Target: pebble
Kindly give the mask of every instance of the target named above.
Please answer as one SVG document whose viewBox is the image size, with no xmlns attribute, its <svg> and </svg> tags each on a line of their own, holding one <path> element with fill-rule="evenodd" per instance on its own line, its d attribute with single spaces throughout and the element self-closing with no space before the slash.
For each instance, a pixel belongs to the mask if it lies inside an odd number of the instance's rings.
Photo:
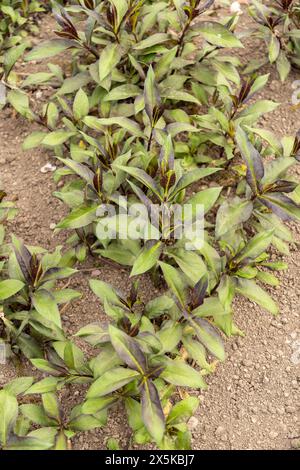
<svg viewBox="0 0 300 470">
<path fill-rule="evenodd" d="M 53 230 L 57 229 L 56 228 L 56 224 L 55 223 L 51 223 L 50 225 L 50 229 Z"/>
<path fill-rule="evenodd" d="M 252 361 L 250 360 L 247 359 L 243 360 L 242 364 L 247 367 L 251 366 L 252 365 Z"/>
<path fill-rule="evenodd" d="M 269 437 L 272 439 L 274 439 L 278 437 L 278 432 L 274 431 L 272 431 L 269 433 Z"/>
<path fill-rule="evenodd" d="M 296 411 L 296 407 L 292 406 L 287 406 L 286 408 L 286 412 L 289 413 L 295 413 Z"/>
<path fill-rule="evenodd" d="M 226 433 L 226 429 L 222 426 L 218 426 L 218 427 L 215 432 L 215 434 L 218 438 L 219 437 L 225 434 Z"/>
<path fill-rule="evenodd" d="M 188 422 L 188 427 L 190 431 L 191 431 L 197 428 L 199 424 L 199 420 L 195 417 L 191 417 Z"/>
<path fill-rule="evenodd" d="M 92 270 L 91 276 L 94 277 L 99 277 L 101 275 L 101 271 L 99 270 L 94 270 L 93 272 Z"/>
</svg>

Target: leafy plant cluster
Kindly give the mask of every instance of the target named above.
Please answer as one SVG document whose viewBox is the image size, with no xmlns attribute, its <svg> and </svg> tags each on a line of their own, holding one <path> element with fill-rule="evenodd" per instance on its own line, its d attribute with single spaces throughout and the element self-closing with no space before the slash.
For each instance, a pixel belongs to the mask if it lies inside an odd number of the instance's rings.
<svg viewBox="0 0 300 470">
<path fill-rule="evenodd" d="M 267 48 L 266 58 L 261 61 L 256 61 L 247 67 L 248 70 L 254 70 L 268 63 L 275 64 L 281 80 L 284 81 L 289 74 L 292 66 L 299 68 L 300 64 L 300 10 L 299 3 L 295 0 L 273 0 L 267 6 L 262 2 L 256 0 L 252 0 L 252 4 L 249 10 L 250 14 L 257 24 L 256 36 L 262 39 L 266 42 Z"/>
<path fill-rule="evenodd" d="M 0 77 L 9 67 L 9 63 L 20 57 L 28 46 L 28 42 L 27 38 L 28 32 L 36 32 L 37 28 L 33 21 L 34 15 L 44 11 L 44 9 L 41 2 L 34 0 L 1 0 L 0 3 Z"/>
<path fill-rule="evenodd" d="M 242 295 L 274 314 L 278 314 L 278 306 L 264 287 L 280 283 L 274 272 L 287 268 L 285 263 L 270 259 L 270 248 L 287 255 L 293 238 L 284 221 L 300 218 L 299 185 L 288 172 L 300 160 L 300 136 L 291 136 L 281 139 L 256 124 L 262 115 L 275 109 L 278 104 L 268 100 L 255 100 L 255 96 L 267 83 L 268 75 L 239 75 L 240 63 L 231 50 L 244 47 L 235 31 L 237 16 L 224 18 L 221 24 L 211 20 L 207 13 L 214 1 L 182 0 L 151 2 L 131 0 L 80 0 L 64 8 L 56 4 L 53 10 L 58 26 L 56 39 L 40 44 L 24 57 L 27 61 L 51 58 L 62 52 L 70 66 L 65 69 L 55 63 L 49 63 L 47 71 L 30 74 L 19 88 L 8 86 L 8 101 L 22 115 L 44 127 L 27 138 L 23 147 L 29 150 L 41 145 L 52 151 L 61 164 L 54 177 L 65 182 L 54 194 L 70 208 L 69 214 L 57 225 L 57 229 L 70 231 L 67 248 L 50 254 L 38 248 L 27 247 L 15 236 L 3 266 L 7 266 L 1 298 L 5 331 L 14 351 L 22 351 L 36 367 L 50 376 L 21 390 L 20 394 L 42 393 L 42 406 L 21 404 L 19 413 L 13 392 L 3 390 L 0 404 L 10 401 L 12 412 L 5 420 L 3 446 L 46 448 L 65 446 L 74 432 L 104 425 L 107 411 L 116 406 L 125 406 L 136 443 L 143 444 L 153 441 L 161 448 L 189 449 L 191 438 L 187 423 L 200 403 L 193 390 L 206 388 L 205 376 L 214 372 L 217 362 L 225 360 L 224 337 L 242 333 L 233 322 L 233 302 L 236 295 Z M 90 280 L 91 290 L 100 298 L 108 322 L 84 326 L 71 341 L 62 329 L 59 306 L 76 298 L 80 294 L 67 288 L 58 289 L 56 282 L 75 274 L 74 264 L 89 257 L 129 268 L 133 284 L 128 295 L 99 280 Z M 191 222 L 184 208 L 189 205 L 196 217 L 199 204 L 203 209 L 203 236 L 175 238 L 176 225 L 169 218 L 174 204 L 182 208 L 180 223 Z M 54 393 L 69 384 L 89 384 L 85 400 L 61 421 Z M 139 201 L 147 211 L 157 208 L 151 223 L 142 225 L 138 239 L 124 237 L 124 227 L 135 218 L 129 211 Z M 147 303 L 142 300 L 137 280 L 147 272 L 155 285 L 169 290 Z M 32 90 L 43 84 L 52 85 L 53 94 L 41 110 L 32 105 Z M 83 339 L 97 352 L 88 357 L 78 346 Z M 28 421 L 40 425 L 42 429 L 31 432 Z M 20 432 L 19 420 L 27 422 Z M 12 279 L 16 290 L 9 290 Z M 191 388 L 190 395 L 181 388 Z"/>
</svg>

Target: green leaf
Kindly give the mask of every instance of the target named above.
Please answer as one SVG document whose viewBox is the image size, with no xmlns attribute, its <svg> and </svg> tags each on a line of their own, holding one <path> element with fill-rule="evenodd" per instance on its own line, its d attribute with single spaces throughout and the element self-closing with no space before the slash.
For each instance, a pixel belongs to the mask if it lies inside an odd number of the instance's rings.
<svg viewBox="0 0 300 470">
<path fill-rule="evenodd" d="M 73 105 L 73 111 L 75 119 L 79 121 L 87 115 L 88 115 L 89 111 L 89 101 L 88 97 L 84 91 L 83 89 L 79 89 L 75 97 Z"/>
<path fill-rule="evenodd" d="M 20 406 L 20 409 L 22 413 L 22 415 L 28 419 L 35 424 L 37 424 L 41 426 L 50 426 L 55 425 L 55 421 L 49 418 L 48 417 L 45 412 L 42 406 L 41 405 L 31 404 L 25 404 Z"/>
<path fill-rule="evenodd" d="M 82 178 L 88 183 L 93 186 L 93 182 L 95 174 L 94 173 L 88 166 L 81 163 L 75 161 L 69 158 L 62 158 L 58 157 L 59 160 L 76 174 Z"/>
<path fill-rule="evenodd" d="M 205 40 L 211 44 L 215 45 L 219 47 L 239 48 L 243 48 L 243 46 L 239 39 L 224 26 L 219 23 L 215 22 L 202 22 L 195 25 L 195 29 L 203 36 Z"/>
<path fill-rule="evenodd" d="M 137 341 L 126 334 L 126 333 L 111 325 L 109 327 L 109 332 L 112 344 L 118 355 L 122 361 L 126 364 L 132 369 L 144 374 L 146 371 L 147 366 L 146 359 Z"/>
<path fill-rule="evenodd" d="M 38 73 L 32 74 L 27 77 L 24 81 L 22 85 L 23 88 L 29 87 L 33 85 L 39 85 L 43 83 L 48 82 L 52 77 L 53 79 L 53 73 L 45 72 L 40 72 Z"/>
<path fill-rule="evenodd" d="M 102 281 L 98 280 L 91 279 L 89 282 L 91 288 L 95 295 L 101 299 L 102 305 L 106 301 L 113 304 L 117 305 L 122 306 L 122 302 L 121 302 L 119 297 L 116 293 L 113 287 L 109 284 Z"/>
<path fill-rule="evenodd" d="M 82 72 L 75 75 L 71 77 L 64 80 L 62 87 L 58 90 L 57 95 L 60 96 L 73 93 L 83 87 L 89 84 L 91 80 L 91 75 L 87 72 Z"/>
<path fill-rule="evenodd" d="M 47 133 L 39 131 L 36 131 L 32 133 L 24 140 L 23 145 L 23 150 L 30 150 L 30 149 L 38 147 L 42 142 L 44 139 Z"/>
<path fill-rule="evenodd" d="M 112 89 L 105 97 L 103 101 L 105 102 L 114 101 L 126 100 L 126 99 L 138 96 L 141 92 L 140 88 L 136 85 L 130 84 L 124 84 L 126 85 L 121 85 Z"/>
<path fill-rule="evenodd" d="M 0 441 L 3 447 L 6 445 L 11 430 L 17 418 L 18 414 L 18 403 L 16 397 L 12 395 L 12 394 L 5 390 L 1 390 L 0 393 Z"/>
<path fill-rule="evenodd" d="M 69 132 L 61 130 L 58 131 L 50 132 L 50 133 L 46 135 L 46 137 L 42 140 L 42 144 L 45 145 L 52 147 L 61 145 L 68 141 L 74 134 L 75 136 L 74 132 Z"/>
<path fill-rule="evenodd" d="M 175 295 L 180 302 L 183 307 L 185 307 L 186 299 L 186 286 L 182 278 L 177 270 L 172 266 L 168 264 L 163 262 L 158 262 L 161 268 L 165 279 L 168 285 L 168 286 Z"/>
<path fill-rule="evenodd" d="M 156 62 L 155 67 L 155 77 L 156 75 L 158 81 L 160 81 L 163 77 L 165 75 L 169 72 L 176 55 L 178 48 L 175 46 L 160 57 L 158 61 Z"/>
<path fill-rule="evenodd" d="M 291 65 L 284 51 L 282 50 L 280 50 L 280 52 L 276 62 L 276 67 L 280 77 L 281 82 L 284 82 L 288 76 L 291 70 Z"/>
<path fill-rule="evenodd" d="M 198 340 L 194 340 L 190 337 L 187 337 L 183 338 L 183 343 L 184 347 L 189 355 L 201 368 L 206 370 L 210 373 L 212 371 L 212 367 L 210 365 L 207 361 L 206 356 L 207 355 L 205 347 Z"/>
<path fill-rule="evenodd" d="M 43 440 L 33 437 L 29 437 L 29 434 L 28 437 L 14 437 L 6 448 L 7 450 L 16 451 L 20 451 L 49 450 L 53 446 L 53 442 L 49 439 L 50 440 L 44 439 Z M 57 430 L 55 429 L 47 428 L 48 430 L 50 429 L 56 434 Z M 51 436 L 48 431 L 47 435 L 48 439 Z"/>
<path fill-rule="evenodd" d="M 4 386 L 4 389 L 9 393 L 15 396 L 22 394 L 28 390 L 31 386 L 33 382 L 33 377 L 21 377 L 13 380 Z"/>
<path fill-rule="evenodd" d="M 204 276 L 207 272 L 207 268 L 205 264 L 200 256 L 193 252 L 187 251 L 183 249 L 178 249 L 173 253 L 169 253 L 176 262 L 186 276 L 191 280 L 193 284 L 196 284 L 202 276 Z"/>
<path fill-rule="evenodd" d="M 122 367 L 118 367 L 113 369 L 106 372 L 94 382 L 88 391 L 87 398 L 95 398 L 104 396 L 109 394 L 121 388 L 125 385 L 140 377 L 139 372 L 130 369 L 126 369 Z"/>
<path fill-rule="evenodd" d="M 270 209 L 279 217 L 283 220 L 287 220 L 294 219 L 300 220 L 300 206 L 294 203 L 295 202 L 284 194 L 276 193 L 267 193 L 260 196 L 258 199 L 261 203 Z"/>
<path fill-rule="evenodd" d="M 168 360 L 162 373 L 160 377 L 164 379 L 165 381 L 174 385 L 199 389 L 206 389 L 207 386 L 203 378 L 200 373 L 187 364 L 181 360 Z"/>
<path fill-rule="evenodd" d="M 37 382 L 27 389 L 25 395 L 34 394 L 40 394 L 55 391 L 57 387 L 58 383 L 58 378 L 52 377 L 47 377 Z"/>
<path fill-rule="evenodd" d="M 255 259 L 267 249 L 271 243 L 273 238 L 274 233 L 274 229 L 260 233 L 259 233 L 250 240 L 243 249 L 240 253 L 238 253 L 234 259 L 235 262 L 239 264 L 242 260 L 247 259 Z"/>
<path fill-rule="evenodd" d="M 4 56 L 4 69 L 6 78 L 8 77 L 13 67 L 18 60 L 23 54 L 26 49 L 29 45 L 29 43 L 25 41 L 24 42 L 24 43 L 14 47 L 9 48 L 5 53 Z"/>
<path fill-rule="evenodd" d="M 268 185 L 276 182 L 280 177 L 285 175 L 288 169 L 295 164 L 295 162 L 294 158 L 288 157 L 279 157 L 272 161 L 271 161 L 266 165 L 265 170 L 265 174 L 262 180 L 262 184 L 264 185 Z"/>
<path fill-rule="evenodd" d="M 30 119 L 33 117 L 29 104 L 29 99 L 27 95 L 23 92 L 19 90 L 15 89 L 17 90 L 11 90 L 7 95 L 7 99 L 10 104 L 16 109 L 16 111 L 26 118 Z"/>
<path fill-rule="evenodd" d="M 256 149 L 250 142 L 246 134 L 241 127 L 238 127 L 236 133 L 236 140 L 242 156 L 247 166 L 247 172 L 246 179 L 254 194 L 258 194 L 258 184 L 264 176 L 264 167 L 263 163 L 262 158 L 259 153 Z"/>
<path fill-rule="evenodd" d="M 120 46 L 119 48 L 118 44 L 110 43 L 112 44 L 108 44 L 102 52 L 100 57 L 99 64 L 99 75 L 100 81 L 103 81 L 112 71 L 118 64 L 120 61 L 122 56 L 121 55 Z"/>
<path fill-rule="evenodd" d="M 2 301 L 8 299 L 8 298 L 13 296 L 17 293 L 24 287 L 24 283 L 18 280 L 11 279 L 7 279 L 9 280 L 0 281 L 0 301 Z"/>
<path fill-rule="evenodd" d="M 201 179 L 211 175 L 221 170 L 219 169 L 221 168 L 198 168 L 185 174 L 180 178 L 170 195 L 170 198 L 174 199 L 179 193 L 192 184 L 200 180 Z"/>
<path fill-rule="evenodd" d="M 52 40 L 46 41 L 34 48 L 30 53 L 25 56 L 25 61 L 30 61 L 41 60 L 47 58 L 52 57 L 62 52 L 71 46 L 72 42 L 68 40 L 56 39 Z"/>
<path fill-rule="evenodd" d="M 194 209 L 198 205 L 203 205 L 204 214 L 206 214 L 215 204 L 219 197 L 222 190 L 222 187 L 214 187 L 212 188 L 206 189 L 197 193 L 189 199 L 188 199 L 186 203 L 192 205 L 193 209 L 193 214 L 194 212 L 195 214 Z"/>
<path fill-rule="evenodd" d="M 237 125 L 240 125 L 241 123 L 250 125 L 255 122 L 263 115 L 270 112 L 274 111 L 279 105 L 279 103 L 274 102 L 270 100 L 260 100 L 249 106 L 244 108 L 238 115 L 235 121 Z"/>
<path fill-rule="evenodd" d="M 42 394 L 42 401 L 44 410 L 46 414 L 49 418 L 53 418 L 57 420 L 58 422 L 60 419 L 60 413 L 59 404 L 55 393 L 51 392 L 47 392 Z"/>
<path fill-rule="evenodd" d="M 250 217 L 253 209 L 253 205 L 251 201 L 242 200 L 236 197 L 230 201 L 225 201 L 220 207 L 217 214 L 216 225 L 215 232 L 216 230 L 216 237 L 220 238 L 225 235 L 229 231 L 234 229 L 242 223 L 247 221 Z"/>
<path fill-rule="evenodd" d="M 259 305 L 273 314 L 275 315 L 279 312 L 278 306 L 267 292 L 257 285 L 255 281 L 248 279 L 244 279 L 238 278 L 235 288 L 236 292 L 253 301 Z"/>
<path fill-rule="evenodd" d="M 172 100 L 179 101 L 183 101 L 185 102 L 198 104 L 200 106 L 201 104 L 197 98 L 190 94 L 186 92 L 173 89 L 174 88 L 165 88 L 161 90 L 161 97 Z"/>
<path fill-rule="evenodd" d="M 93 206 L 85 207 L 87 206 L 80 207 L 74 210 L 57 225 L 57 228 L 64 229 L 76 229 L 84 227 L 90 224 L 95 220 L 96 216 L 97 206 Z"/>
<path fill-rule="evenodd" d="M 150 270 L 154 266 L 155 266 L 160 257 L 162 249 L 162 245 L 160 241 L 159 241 L 150 248 L 146 245 L 142 251 L 138 256 L 133 266 L 131 273 L 131 277 L 139 275 L 144 273 Z"/>
<path fill-rule="evenodd" d="M 217 330 L 212 326 L 210 322 L 204 319 L 198 318 L 190 319 L 189 318 L 189 322 L 194 329 L 197 336 L 200 342 L 205 346 L 207 350 L 221 361 L 225 361 L 225 352 L 223 342 L 221 337 Z"/>
<path fill-rule="evenodd" d="M 152 34 L 147 38 L 143 40 L 136 45 L 134 47 L 135 50 L 143 50 L 151 47 L 158 44 L 162 44 L 162 43 L 167 41 L 171 38 L 168 34 L 164 33 L 154 33 L 156 34 Z"/>
<path fill-rule="evenodd" d="M 109 337 L 108 332 L 104 329 L 98 324 L 96 323 L 92 323 L 94 324 L 87 325 L 79 330 L 75 335 L 77 337 L 83 337 L 85 341 L 92 345 L 93 346 L 95 346 L 101 343 L 105 343 L 109 341 Z"/>
<path fill-rule="evenodd" d="M 107 414 L 106 410 L 103 410 L 93 416 L 91 415 L 80 415 L 71 420 L 68 425 L 70 429 L 75 431 L 78 432 L 83 431 L 87 431 L 104 426 L 106 426 L 105 425 L 107 421 Z"/>
<path fill-rule="evenodd" d="M 280 42 L 278 38 L 277 38 L 275 34 L 271 34 L 271 37 L 269 45 L 269 57 L 270 63 L 274 63 L 277 59 L 279 55 L 281 47 L 280 46 Z"/>
<path fill-rule="evenodd" d="M 154 384 L 150 380 L 145 380 L 142 385 L 141 390 L 141 395 L 142 415 L 143 421 L 148 432 L 158 444 L 162 441 L 165 431 L 165 419 L 160 400 L 158 392 Z"/>
<path fill-rule="evenodd" d="M 107 408 L 113 404 L 117 401 L 117 397 L 103 397 L 99 398 L 95 398 L 89 399 L 83 404 L 82 408 L 82 412 L 85 414 L 94 414 Z"/>
<path fill-rule="evenodd" d="M 135 178 L 153 192 L 158 198 L 161 201 L 162 197 L 160 193 L 160 190 L 158 186 L 151 176 L 150 176 L 143 170 L 139 168 L 128 167 L 120 165 L 115 165 L 117 168 L 127 173 Z"/>
<path fill-rule="evenodd" d="M 145 137 L 138 123 L 125 117 L 121 117 L 101 118 L 99 119 L 92 116 L 87 116 L 83 121 L 87 126 L 92 128 L 103 132 L 105 127 L 110 126 L 116 125 L 126 130 L 131 134 L 138 137 Z"/>
<path fill-rule="evenodd" d="M 173 321 L 169 319 L 163 326 L 156 334 L 157 337 L 160 341 L 162 345 L 162 349 L 160 350 L 160 354 L 168 352 L 172 352 L 178 345 L 181 340 L 182 336 L 182 328 L 180 324 Z"/>
<path fill-rule="evenodd" d="M 199 399 L 196 397 L 189 397 L 182 400 L 174 405 L 171 410 L 168 416 L 167 421 L 167 426 L 173 426 L 180 423 L 186 422 L 193 416 L 194 416 L 199 406 Z"/>
<path fill-rule="evenodd" d="M 160 97 L 159 93 L 155 79 L 155 74 L 151 65 L 148 70 L 144 85 L 144 99 L 146 112 L 150 121 L 152 125 L 156 123 L 153 123 L 154 109 L 160 105 Z"/>
<path fill-rule="evenodd" d="M 56 301 L 51 293 L 44 289 L 40 289 L 34 293 L 32 299 L 33 305 L 39 314 L 46 319 L 51 321 L 61 329 L 61 320 L 59 310 Z"/>
</svg>

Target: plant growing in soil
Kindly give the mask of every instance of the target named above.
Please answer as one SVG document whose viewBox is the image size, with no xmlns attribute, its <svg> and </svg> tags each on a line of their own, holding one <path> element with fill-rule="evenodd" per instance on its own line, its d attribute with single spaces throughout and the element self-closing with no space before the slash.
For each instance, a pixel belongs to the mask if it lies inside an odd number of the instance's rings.
<svg viewBox="0 0 300 470">
<path fill-rule="evenodd" d="M 61 408 L 57 397 L 55 380 L 48 378 L 34 383 L 34 377 L 21 377 L 7 384 L 0 392 L 0 415 L 1 419 L 0 442 L 0 448 L 7 450 L 66 450 L 71 449 L 71 440 L 77 433 L 101 427 L 106 424 L 106 410 L 91 414 L 83 414 L 80 404 L 74 407 L 67 416 Z M 28 399 L 36 395 L 40 395 L 40 403 L 28 403 Z M 21 404 L 21 400 L 26 402 Z"/>
<path fill-rule="evenodd" d="M 7 79 L 14 65 L 30 44 L 26 38 L 29 31 L 32 32 L 37 31 L 37 28 L 33 22 L 34 15 L 40 12 L 43 12 L 42 2 L 34 0 L 0 0 L 0 78 L 3 74 L 6 80 Z"/>
<path fill-rule="evenodd" d="M 64 340 L 65 336 L 62 327 L 59 306 L 68 303 L 81 295 L 77 292 L 69 288 L 56 289 L 56 283 L 73 275 L 77 271 L 67 266 L 68 260 L 61 255 L 61 247 L 57 248 L 54 253 L 49 253 L 38 247 L 27 247 L 21 240 L 12 236 L 12 247 L 5 245 L 1 246 L 1 255 L 5 258 L 2 262 L 2 270 L 4 279 L 0 281 L 1 326 L 3 338 L 9 342 L 14 353 L 22 352 L 27 358 L 36 358 L 43 357 L 43 347 L 51 340 Z"/>
<path fill-rule="evenodd" d="M 292 66 L 299 68 L 300 64 L 300 8 L 298 2 L 294 0 L 273 0 L 267 6 L 261 2 L 256 0 L 252 0 L 252 4 L 249 10 L 250 14 L 257 24 L 256 36 L 264 40 L 267 45 L 267 59 L 247 65 L 247 70 L 254 70 L 264 65 L 269 61 L 271 64 L 275 64 L 281 80 L 284 81 L 288 75 Z"/>
<path fill-rule="evenodd" d="M 248 103 L 266 84 L 269 75 L 240 77 L 238 60 L 223 50 L 243 46 L 234 31 L 238 17 L 225 18 L 221 25 L 204 16 L 214 1 L 181 0 L 150 3 L 132 0 L 81 0 L 63 8 L 55 3 L 54 12 L 58 24 L 57 39 L 39 45 L 28 54 L 26 60 L 38 60 L 65 53 L 66 70 L 54 63 L 48 64 L 48 71 L 32 74 L 17 88 L 9 90 L 8 100 L 20 114 L 44 127 L 27 137 L 23 148 L 32 149 L 40 145 L 52 150 L 61 165 L 55 175 L 55 181 L 65 180 L 54 195 L 68 205 L 70 212 L 56 228 L 70 230 L 67 251 L 62 255 L 59 247 L 52 255 L 27 246 L 15 237 L 7 266 L 9 278 L 19 286 L 16 292 L 4 292 L 3 305 L 5 328 L 14 350 L 21 349 L 37 369 L 49 374 L 45 399 L 56 403 L 53 392 L 68 383 L 89 384 L 86 400 L 71 414 L 71 421 L 82 415 L 82 428 L 104 423 L 107 410 L 119 403 L 125 405 L 136 443 L 143 444 L 153 441 L 161 448 L 187 449 L 192 444 L 187 422 L 198 406 L 198 399 L 184 394 L 180 387 L 205 388 L 204 376 L 213 372 L 217 361 L 225 360 L 223 337 L 242 333 L 233 321 L 233 301 L 236 295 L 242 295 L 274 314 L 278 314 L 278 305 L 261 285 L 279 285 L 274 271 L 287 268 L 284 262 L 270 260 L 270 248 L 286 254 L 293 239 L 284 221 L 300 218 L 299 184 L 289 175 L 289 169 L 300 160 L 299 135 L 278 140 L 272 133 L 258 127 L 257 121 L 266 112 L 274 110 L 278 104 L 266 99 Z M 74 274 L 73 263 L 88 258 L 130 267 L 134 280 L 149 272 L 156 286 L 169 289 L 168 295 L 159 296 L 145 305 L 140 298 L 135 281 L 128 297 L 100 280 L 91 280 L 91 288 L 101 301 L 108 318 L 106 324 L 88 325 L 78 331 L 75 342 L 69 340 L 62 328 L 58 305 L 76 298 L 78 294 L 70 289 L 55 290 L 55 282 Z M 74 427 L 68 420 L 57 437 L 57 412 L 49 446 L 64 445 Z M 54 90 L 42 110 L 33 105 L 32 91 L 45 84 Z M 97 355 L 88 361 L 76 343 L 80 337 L 97 349 Z M 130 236 L 126 230 L 130 222 L 139 222 L 138 237 Z M 142 222 L 132 210 L 137 203 L 142 204 L 146 214 Z M 282 61 L 284 52 L 273 25 L 272 55 L 278 41 Z M 177 238 L 177 228 L 188 221 L 189 231 Z M 291 2 L 285 7 L 287 16 L 298 8 Z M 181 210 L 179 220 L 172 219 L 174 205 Z M 283 79 L 287 73 L 286 65 L 281 69 Z M 202 225 L 194 227 L 194 217 Z"/>
<path fill-rule="evenodd" d="M 93 346 L 101 348 L 101 352 L 91 363 L 94 375 L 94 381 L 89 389 L 83 409 L 89 412 L 95 412 L 120 400 L 124 402 L 127 410 L 129 423 L 133 430 L 136 443 L 144 443 L 154 441 L 162 448 L 189 449 L 191 438 L 186 423 L 198 407 L 198 398 L 189 397 L 172 407 L 172 399 L 176 387 L 207 388 L 203 376 L 213 371 L 215 365 L 207 360 L 207 351 L 220 360 L 224 360 L 225 355 L 221 337 L 208 321 L 197 316 L 197 309 L 203 302 L 208 282 L 202 278 L 193 289 L 188 289 L 175 268 L 166 265 L 162 268 L 168 270 L 170 284 L 176 296 L 174 300 L 167 296 L 163 295 L 144 305 L 138 295 L 137 285 L 133 285 L 128 297 L 117 292 L 108 284 L 95 280 L 91 280 L 91 288 L 102 301 L 106 313 L 111 321 L 108 327 L 92 324 L 83 328 L 75 335 L 84 339 Z"/>
</svg>

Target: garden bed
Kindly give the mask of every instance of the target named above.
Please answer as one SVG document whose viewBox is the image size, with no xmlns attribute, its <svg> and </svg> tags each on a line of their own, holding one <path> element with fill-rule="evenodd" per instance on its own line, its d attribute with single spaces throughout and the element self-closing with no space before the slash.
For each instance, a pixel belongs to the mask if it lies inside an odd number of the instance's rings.
<svg viewBox="0 0 300 470">
<path fill-rule="evenodd" d="M 300 319 L 298 279 L 300 275 L 300 251 L 295 243 L 288 258 L 289 270 L 280 273 L 280 286 L 269 290 L 278 302 L 281 314 L 277 318 L 263 311 L 256 305 L 238 298 L 235 302 L 235 322 L 247 336 L 230 339 L 226 344 L 228 355 L 226 362 L 217 365 L 216 372 L 207 378 L 209 390 L 199 392 L 200 406 L 195 417 L 190 419 L 189 426 L 192 432 L 194 449 L 289 449 L 298 445 L 300 432 L 299 419 L 299 409 L 300 361 L 292 361 L 293 348 L 300 336 Z M 50 249 L 65 241 L 65 234 L 54 235 L 51 227 L 66 214 L 65 205 L 51 195 L 57 188 L 50 173 L 42 173 L 41 168 L 47 163 L 57 164 L 50 152 L 34 149 L 26 152 L 21 149 L 22 140 L 37 127 L 14 113 L 13 109 L 7 108 L 0 113 L 0 178 L 10 200 L 15 200 L 19 211 L 17 216 L 9 225 L 10 230 L 31 245 L 38 245 Z M 62 319 L 67 332 L 73 334 L 86 324 L 105 319 L 104 313 L 99 301 L 89 288 L 88 282 L 91 277 L 108 282 L 118 289 L 128 292 L 130 271 L 106 265 L 97 266 L 89 260 L 80 269 L 84 270 L 70 280 L 70 287 L 80 290 L 82 298 L 72 303 L 63 313 Z M 279 136 L 294 135 L 300 127 L 300 108 L 293 107 L 291 103 L 294 81 L 300 78 L 299 73 L 293 71 L 284 84 L 280 83 L 275 72 L 271 70 L 271 77 L 260 97 L 280 102 L 280 107 L 262 119 L 264 128 L 272 130 Z M 107 427 L 82 434 L 74 439 L 74 449 L 105 449 L 107 438 L 115 437 L 123 449 L 136 448 L 131 441 L 123 410 L 120 406 L 110 417 Z M 8 364 L 0 368 L 0 385 L 19 375 L 35 374 L 30 365 L 23 366 Z M 84 396 L 84 388 L 65 388 L 62 394 L 63 409 L 69 409 L 77 403 L 80 396 Z M 158 291 L 153 288 L 149 275 L 143 275 L 140 285 L 142 297 L 146 301 L 156 297 Z M 53 22 L 51 16 L 43 18 L 41 25 L 41 37 L 47 38 L 51 33 Z M 247 58 L 257 56 L 257 45 L 248 40 Z M 290 223 L 296 241 L 300 243 L 300 228 L 295 223 Z M 24 62 L 17 69 L 25 74 L 33 70 Z M 43 69 L 43 63 L 36 67 Z M 300 174 L 299 166 L 295 171 Z"/>
</svg>

